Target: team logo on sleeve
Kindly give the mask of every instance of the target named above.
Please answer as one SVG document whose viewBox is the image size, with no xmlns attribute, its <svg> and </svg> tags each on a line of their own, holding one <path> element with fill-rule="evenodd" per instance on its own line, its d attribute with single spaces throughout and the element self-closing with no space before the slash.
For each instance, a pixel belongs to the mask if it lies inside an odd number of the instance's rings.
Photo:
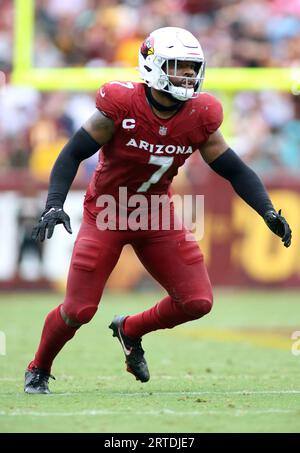
<svg viewBox="0 0 300 453">
<path fill-rule="evenodd" d="M 141 53 L 145 59 L 148 55 L 150 55 L 154 54 L 154 38 L 151 36 L 149 36 L 143 43 L 141 47 Z"/>
</svg>

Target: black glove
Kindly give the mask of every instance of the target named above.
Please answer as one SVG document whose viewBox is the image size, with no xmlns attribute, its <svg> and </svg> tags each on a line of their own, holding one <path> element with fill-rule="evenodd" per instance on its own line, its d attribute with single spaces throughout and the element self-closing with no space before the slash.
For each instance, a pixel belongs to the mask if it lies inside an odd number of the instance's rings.
<svg viewBox="0 0 300 453">
<path fill-rule="evenodd" d="M 42 214 L 38 223 L 33 229 L 32 234 L 32 239 L 35 240 L 40 239 L 41 242 L 45 240 L 46 230 L 48 230 L 47 237 L 49 239 L 52 237 L 55 226 L 62 223 L 68 233 L 72 234 L 72 231 L 70 223 L 70 219 L 68 215 L 64 211 L 61 207 L 51 207 L 46 209 Z"/>
<path fill-rule="evenodd" d="M 291 243 L 292 232 L 289 225 L 286 220 L 281 214 L 281 208 L 278 212 L 271 210 L 267 211 L 264 216 L 264 220 L 267 225 L 271 230 L 274 233 L 280 237 L 281 237 L 285 247 L 290 247 Z"/>
</svg>

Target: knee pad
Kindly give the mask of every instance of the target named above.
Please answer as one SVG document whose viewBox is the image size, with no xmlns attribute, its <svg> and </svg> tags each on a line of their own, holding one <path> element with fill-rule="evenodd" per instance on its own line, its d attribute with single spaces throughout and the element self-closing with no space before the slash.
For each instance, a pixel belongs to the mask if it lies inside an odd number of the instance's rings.
<svg viewBox="0 0 300 453">
<path fill-rule="evenodd" d="M 79 326 L 87 323 L 92 319 L 96 312 L 98 307 L 96 306 L 87 306 L 83 308 L 78 310 L 68 310 L 68 312 L 67 313 L 63 306 L 63 312 L 61 309 L 61 313 L 62 317 L 66 323 L 67 324 L 71 326 Z"/>
<path fill-rule="evenodd" d="M 212 301 L 203 299 L 197 299 L 182 303 L 181 306 L 184 312 L 187 314 L 193 316 L 195 320 L 196 319 L 200 318 L 209 313 L 212 307 Z"/>
</svg>

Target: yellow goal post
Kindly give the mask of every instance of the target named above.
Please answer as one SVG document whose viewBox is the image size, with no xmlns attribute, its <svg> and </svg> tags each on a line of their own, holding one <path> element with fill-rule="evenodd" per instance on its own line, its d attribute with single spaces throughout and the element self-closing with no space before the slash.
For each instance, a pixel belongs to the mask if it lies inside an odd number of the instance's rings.
<svg viewBox="0 0 300 453">
<path fill-rule="evenodd" d="M 28 85 L 42 91 L 63 90 L 79 91 L 86 90 L 95 90 L 102 84 L 110 80 L 128 80 L 139 81 L 138 71 L 132 68 L 117 67 L 97 68 L 72 67 L 62 68 L 37 68 L 33 66 L 34 43 L 34 30 L 35 0 L 14 0 L 14 45 L 13 60 L 12 83 L 19 85 Z M 231 92 L 247 90 L 263 90 L 300 91 L 300 67 L 280 68 L 208 68 L 204 88 L 208 90 L 213 90 Z"/>
<path fill-rule="evenodd" d="M 138 73 L 135 68 L 117 67 L 94 68 L 76 67 L 50 68 L 39 68 L 34 66 L 35 5 L 35 0 L 14 0 L 14 37 L 13 66 L 11 82 L 16 85 L 29 86 L 42 91 L 95 91 L 104 83 L 111 80 L 130 81 L 140 81 Z M 222 128 L 226 136 L 230 135 L 231 125 L 232 95 L 238 91 L 251 91 L 278 90 L 300 95 L 300 67 L 274 68 L 247 68 L 241 67 L 207 68 L 203 90 L 222 91 L 222 101 L 226 115 Z"/>
</svg>

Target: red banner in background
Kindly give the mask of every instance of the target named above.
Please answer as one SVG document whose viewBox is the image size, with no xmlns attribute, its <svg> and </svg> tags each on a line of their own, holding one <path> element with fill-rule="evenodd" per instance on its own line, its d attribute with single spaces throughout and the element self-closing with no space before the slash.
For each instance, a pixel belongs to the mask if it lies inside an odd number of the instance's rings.
<svg viewBox="0 0 300 453">
<path fill-rule="evenodd" d="M 199 165 L 186 170 L 190 173 L 188 180 L 179 176 L 175 192 L 184 193 L 203 194 L 205 202 L 205 228 L 204 237 L 199 243 L 203 251 L 211 280 L 214 286 L 264 287 L 300 287 L 300 234 L 300 181 L 281 178 L 266 184 L 276 209 L 283 209 L 283 214 L 288 220 L 294 233 L 292 246 L 286 250 L 279 239 L 271 232 L 257 213 L 235 194 L 229 183 L 215 174 L 206 166 L 199 171 Z M 27 288 L 63 288 L 65 283 L 74 240 L 81 221 L 83 196 L 83 191 L 71 191 L 66 202 L 66 209 L 72 220 L 73 236 L 67 235 L 63 228 L 57 228 L 52 240 L 36 246 L 30 242 L 30 231 L 35 218 L 42 208 L 46 193 L 39 192 L 40 200 L 35 193 L 1 189 L 0 194 L 0 289 Z M 120 259 L 107 284 L 108 288 L 124 290 L 131 290 L 136 288 L 157 287 L 157 285 L 138 260 L 130 246 L 126 246 L 123 251 Z"/>
</svg>

